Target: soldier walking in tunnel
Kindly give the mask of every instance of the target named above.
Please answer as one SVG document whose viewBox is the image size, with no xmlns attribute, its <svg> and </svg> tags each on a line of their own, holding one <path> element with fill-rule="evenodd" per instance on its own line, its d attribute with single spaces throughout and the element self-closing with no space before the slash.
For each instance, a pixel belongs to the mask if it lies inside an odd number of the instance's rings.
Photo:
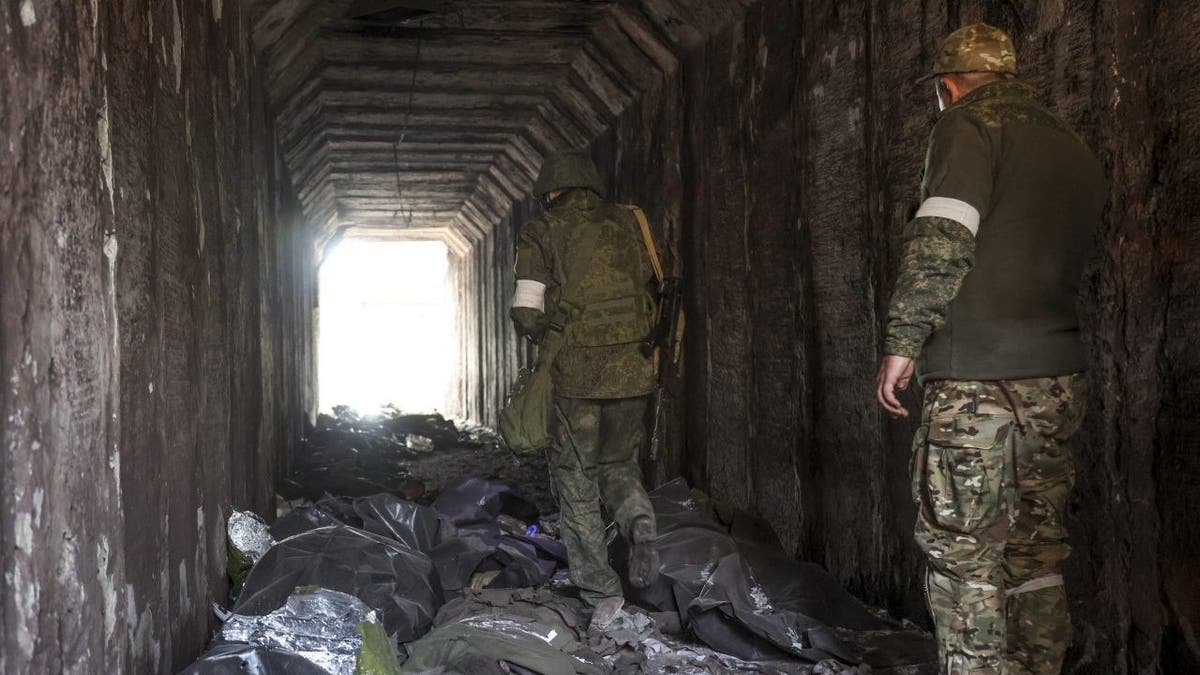
<svg viewBox="0 0 1200 675">
<path fill-rule="evenodd" d="M 594 163 L 583 153 L 563 153 L 547 157 L 533 189 L 546 206 L 545 214 L 523 225 L 516 252 L 516 288 L 511 315 L 517 331 L 548 350 L 552 342 L 561 344 L 552 365 L 556 423 L 549 463 L 559 502 L 562 537 L 568 552 L 570 577 L 593 610 L 592 626 L 603 628 L 623 607 L 622 583 L 608 561 L 602 505 L 609 511 L 631 547 L 629 579 L 634 586 L 646 587 L 657 573 L 656 528 L 650 501 L 643 486 L 637 456 L 646 438 L 646 417 L 656 375 L 654 360 L 643 353 L 640 345 L 653 328 L 656 301 L 652 290 L 653 264 L 633 210 L 604 201 L 605 186 Z"/>
<path fill-rule="evenodd" d="M 1010 37 L 992 26 L 974 24 L 953 33 L 942 42 L 933 77 L 941 115 L 932 132 L 923 178 L 921 207 L 906 229 L 902 265 L 889 309 L 883 360 L 877 380 L 879 402 L 893 417 L 908 415 L 895 393 L 907 387 L 915 366 L 925 390 L 922 422 L 914 442 L 913 485 L 918 507 L 916 540 L 927 557 L 927 597 L 935 625 L 943 674 L 1059 673 L 1071 635 L 1061 564 L 1069 552 L 1062 514 L 1074 475 L 1071 444 L 1084 416 L 1084 355 L 1075 308 L 1083 267 L 1105 203 L 1106 184 L 1099 161 L 1065 122 L 1038 102 L 1035 89 L 1016 79 L 1016 55 Z"/>
</svg>

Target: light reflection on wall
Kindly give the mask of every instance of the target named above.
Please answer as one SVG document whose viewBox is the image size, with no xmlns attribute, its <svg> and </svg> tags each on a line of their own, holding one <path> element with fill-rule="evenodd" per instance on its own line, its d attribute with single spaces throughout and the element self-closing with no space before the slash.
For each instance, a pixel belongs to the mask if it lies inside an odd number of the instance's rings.
<svg viewBox="0 0 1200 675">
<path fill-rule="evenodd" d="M 385 242 L 350 239 L 342 241 L 322 265 L 320 276 L 319 375 L 321 408 L 326 411 L 337 405 L 347 404 L 362 412 L 371 412 L 389 403 L 408 412 L 445 411 L 451 390 L 457 342 L 453 301 L 448 282 L 448 250 L 442 242 L 428 241 Z"/>
</svg>

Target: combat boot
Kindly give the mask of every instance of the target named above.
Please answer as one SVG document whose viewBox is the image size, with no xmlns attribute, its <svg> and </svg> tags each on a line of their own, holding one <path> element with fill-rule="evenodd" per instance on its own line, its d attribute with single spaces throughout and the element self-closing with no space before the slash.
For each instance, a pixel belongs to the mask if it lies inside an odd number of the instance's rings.
<svg viewBox="0 0 1200 675">
<path fill-rule="evenodd" d="M 612 623 L 622 610 L 624 602 L 624 598 L 620 596 L 616 596 L 606 598 L 598 602 L 593 610 L 589 626 L 589 632 L 595 632 L 602 631 Z"/>
<path fill-rule="evenodd" d="M 659 572 L 659 559 L 656 543 L 657 534 L 655 524 L 652 518 L 648 516 L 640 516 L 633 521 L 630 534 L 632 541 L 629 560 L 629 580 L 631 585 L 638 589 L 646 588 L 657 579 Z"/>
</svg>

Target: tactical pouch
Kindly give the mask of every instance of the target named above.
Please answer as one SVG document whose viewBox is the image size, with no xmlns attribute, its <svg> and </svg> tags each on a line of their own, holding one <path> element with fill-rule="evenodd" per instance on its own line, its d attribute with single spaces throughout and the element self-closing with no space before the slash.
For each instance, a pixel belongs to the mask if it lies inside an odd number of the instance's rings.
<svg viewBox="0 0 1200 675">
<path fill-rule="evenodd" d="M 587 302 L 584 309 L 568 326 L 568 343 L 574 347 L 596 347 L 641 342 L 652 329 L 654 308 L 652 299 L 647 295 L 614 298 Z"/>
</svg>

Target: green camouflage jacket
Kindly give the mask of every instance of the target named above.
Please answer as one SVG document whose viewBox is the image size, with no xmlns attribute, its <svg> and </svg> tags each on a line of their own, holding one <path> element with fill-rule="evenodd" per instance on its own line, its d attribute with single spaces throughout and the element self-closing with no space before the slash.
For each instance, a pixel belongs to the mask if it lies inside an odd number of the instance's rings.
<svg viewBox="0 0 1200 675">
<path fill-rule="evenodd" d="M 640 343 L 651 332 L 656 303 L 650 289 L 653 272 L 637 221 L 629 209 L 605 202 L 588 189 L 572 189 L 541 217 L 525 223 L 519 237 L 516 260 L 517 289 L 510 314 L 518 333 L 540 342 L 546 331 L 564 326 L 566 342 L 554 363 L 553 374 L 557 397 L 606 399 L 633 397 L 651 393 L 655 385 L 654 361 L 641 353 Z"/>
</svg>

